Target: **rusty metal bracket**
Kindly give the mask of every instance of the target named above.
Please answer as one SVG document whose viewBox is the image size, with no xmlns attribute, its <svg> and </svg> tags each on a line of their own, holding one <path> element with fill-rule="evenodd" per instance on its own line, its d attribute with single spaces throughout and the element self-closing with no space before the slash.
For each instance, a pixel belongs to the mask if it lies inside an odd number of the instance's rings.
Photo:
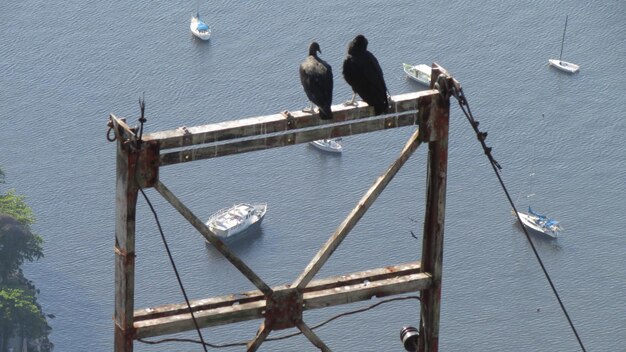
<svg viewBox="0 0 626 352">
<path fill-rule="evenodd" d="M 438 90 L 440 95 L 446 100 L 453 96 L 458 99 L 460 99 L 461 86 L 459 82 L 455 79 L 446 71 L 442 68 L 438 66 L 439 73 L 434 84 L 434 89 Z M 462 104 L 464 103 L 460 100 L 459 100 Z"/>
<path fill-rule="evenodd" d="M 393 115 L 386 118 L 385 117 L 384 123 L 385 129 L 396 128 L 397 128 L 398 123 L 397 122 L 397 116 Z"/>
<path fill-rule="evenodd" d="M 135 174 L 137 178 L 136 181 L 141 188 L 153 187 L 158 179 L 160 159 L 160 144 L 158 140 L 144 141 L 140 144 L 137 134 L 138 128 L 127 126 L 126 119 L 117 117 L 111 114 L 107 125 L 109 129 L 107 133 L 107 140 L 112 141 L 116 140 L 124 146 L 130 148 L 137 159 L 135 166 L 137 170 Z M 114 137 L 109 137 L 112 129 L 114 132 Z"/>
<path fill-rule="evenodd" d="M 298 322 L 302 321 L 303 302 L 302 293 L 296 288 L 287 288 L 289 289 L 276 290 L 266 299 L 265 326 L 272 330 L 280 330 L 295 327 Z"/>
<path fill-rule="evenodd" d="M 291 129 L 295 128 L 295 119 L 293 115 L 287 110 L 285 110 L 281 112 L 281 115 L 287 119 L 287 126 L 290 130 Z"/>
<path fill-rule="evenodd" d="M 160 150 L 158 141 L 150 141 L 142 143 L 142 148 L 139 152 L 139 158 L 136 167 L 138 168 L 137 173 L 137 181 L 140 187 L 144 188 L 153 187 L 158 179 L 159 171 L 159 164 Z"/>
<path fill-rule="evenodd" d="M 108 129 L 106 135 L 106 137 L 109 142 L 113 142 L 116 141 L 117 137 L 114 133 L 112 138 L 111 136 L 111 132 L 114 131 L 114 125 L 112 121 L 110 120 L 107 124 Z"/>
<path fill-rule="evenodd" d="M 178 128 L 183 134 L 182 141 L 183 146 L 187 146 L 192 144 L 192 134 L 186 126 L 182 126 Z"/>
<path fill-rule="evenodd" d="M 109 117 L 109 121 L 106 125 L 116 133 L 114 138 L 120 141 L 125 144 L 136 144 L 137 140 L 137 127 L 131 127 L 126 123 L 126 119 L 117 117 L 112 114 Z"/>
</svg>

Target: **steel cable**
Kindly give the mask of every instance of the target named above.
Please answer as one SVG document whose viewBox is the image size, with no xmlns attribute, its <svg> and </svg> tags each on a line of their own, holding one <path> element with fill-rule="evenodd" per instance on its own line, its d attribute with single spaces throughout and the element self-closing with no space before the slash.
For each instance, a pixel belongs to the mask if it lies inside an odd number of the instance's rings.
<svg viewBox="0 0 626 352">
<path fill-rule="evenodd" d="M 505 194 L 528 241 L 543 272 L 549 283 L 552 290 L 555 295 L 562 310 L 583 352 L 587 352 L 578 333 L 557 290 L 534 244 L 533 243 L 527 230 L 523 224 L 512 199 L 504 183 L 500 174 L 501 166 L 493 157 L 491 153 L 492 148 L 488 147 L 485 142 L 487 136 L 487 132 L 481 132 L 478 128 L 479 122 L 475 120 L 472 114 L 468 103 L 460 86 L 456 86 L 452 90 L 453 95 L 457 100 L 461 109 L 472 127 L 483 149 L 489 160 L 492 167 Z"/>
</svg>

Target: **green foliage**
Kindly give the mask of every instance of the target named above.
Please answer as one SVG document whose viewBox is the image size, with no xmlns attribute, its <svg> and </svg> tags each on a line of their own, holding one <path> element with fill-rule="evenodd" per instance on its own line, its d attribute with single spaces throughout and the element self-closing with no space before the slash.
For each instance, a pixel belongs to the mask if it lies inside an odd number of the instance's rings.
<svg viewBox="0 0 626 352">
<path fill-rule="evenodd" d="M 52 351 L 53 345 L 48 339 L 48 335 L 51 329 L 37 301 L 36 296 L 37 291 L 33 283 L 25 278 L 20 267 L 24 261 L 32 261 L 43 257 L 43 239 L 36 234 L 32 233 L 30 227 L 35 221 L 34 213 L 30 207 L 26 204 L 24 196 L 17 195 L 14 190 L 10 190 L 5 194 L 0 194 L 0 331 L 2 344 L 0 350 L 6 350 L 9 337 L 16 335 L 30 339 L 29 344 L 35 344 L 38 351 Z M 5 182 L 4 173 L 0 167 L 0 185 Z"/>
<path fill-rule="evenodd" d="M 35 219 L 32 209 L 25 202 L 23 196 L 17 195 L 11 190 L 6 194 L 0 196 L 0 278 L 3 282 L 11 275 L 17 271 L 25 260 L 30 262 L 43 257 L 43 239 L 30 231 L 30 225 L 34 223 Z"/>
<path fill-rule="evenodd" d="M 27 226 L 31 225 L 35 222 L 35 218 L 32 209 L 28 206 L 24 200 L 26 198 L 23 196 L 17 195 L 14 190 L 9 190 L 7 194 L 3 195 L 0 195 L 0 214 L 4 214 L 9 215 L 19 221 L 22 225 Z"/>
<path fill-rule="evenodd" d="M 0 277 L 4 283 L 12 276 L 16 274 L 18 270 L 25 260 L 30 262 L 43 257 L 42 245 L 42 241 L 41 237 L 31 233 L 28 228 L 23 225 L 16 219 L 11 216 L 0 214 Z"/>
<path fill-rule="evenodd" d="M 17 333 L 26 338 L 38 338 L 46 335 L 50 329 L 45 318 L 36 302 L 35 296 L 23 289 L 11 288 L 4 288 L 0 290 L 0 329 L 12 336 Z"/>
</svg>

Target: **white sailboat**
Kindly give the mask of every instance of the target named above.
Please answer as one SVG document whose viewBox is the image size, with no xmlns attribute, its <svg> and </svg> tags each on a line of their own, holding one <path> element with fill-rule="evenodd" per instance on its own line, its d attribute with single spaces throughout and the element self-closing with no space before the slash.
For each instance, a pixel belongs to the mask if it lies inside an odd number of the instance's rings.
<svg viewBox="0 0 626 352">
<path fill-rule="evenodd" d="M 576 64 L 562 60 L 562 56 L 567 25 L 568 16 L 566 15 L 565 27 L 564 29 L 562 41 L 560 54 L 559 59 L 549 59 L 549 65 L 553 66 L 556 68 L 569 73 L 574 73 L 579 70 L 580 66 Z"/>
<path fill-rule="evenodd" d="M 546 216 L 533 211 L 529 205 L 527 213 L 521 212 L 517 213 L 523 224 L 527 229 L 538 233 L 546 235 L 552 238 L 557 238 L 562 229 L 558 221 L 551 219 Z"/>
<path fill-rule="evenodd" d="M 204 40 L 208 40 L 211 35 L 211 30 L 209 26 L 200 18 L 199 11 L 199 0 L 198 0 L 197 5 L 197 11 L 195 15 L 192 15 L 190 23 L 190 29 L 193 35 L 194 35 L 200 39 Z"/>
<path fill-rule="evenodd" d="M 558 234 L 563 230 L 559 222 L 535 211 L 531 208 L 530 201 L 529 203 L 527 212 L 518 211 L 516 218 L 519 217 L 524 227 L 531 232 L 533 232 L 546 235 L 552 238 L 557 238 Z M 532 192 L 527 195 L 527 199 L 535 195 Z M 532 178 L 535 173 L 528 175 Z M 513 213 L 514 217 L 515 213 Z M 531 186 L 532 188 L 532 181 Z"/>
</svg>

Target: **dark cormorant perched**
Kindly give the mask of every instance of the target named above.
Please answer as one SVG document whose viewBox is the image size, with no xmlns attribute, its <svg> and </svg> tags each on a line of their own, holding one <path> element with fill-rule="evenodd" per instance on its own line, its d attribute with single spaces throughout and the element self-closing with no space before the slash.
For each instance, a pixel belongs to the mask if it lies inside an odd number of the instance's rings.
<svg viewBox="0 0 626 352">
<path fill-rule="evenodd" d="M 305 92 L 311 103 L 319 107 L 319 114 L 321 119 L 333 119 L 331 108 L 333 88 L 333 76 L 331 66 L 317 56 L 317 52 L 321 52 L 320 45 L 316 42 L 312 42 L 309 47 L 309 55 L 301 64 L 299 70 L 301 82 Z"/>
<path fill-rule="evenodd" d="M 352 87 L 353 93 L 352 100 L 346 104 L 354 104 L 355 99 L 357 94 L 369 105 L 374 107 L 375 114 L 379 115 L 388 111 L 388 101 L 387 90 L 382 71 L 378 61 L 372 53 L 367 50 L 368 41 L 363 35 L 359 34 L 349 43 L 348 52 L 343 64 L 343 76 L 347 83 Z"/>
</svg>

